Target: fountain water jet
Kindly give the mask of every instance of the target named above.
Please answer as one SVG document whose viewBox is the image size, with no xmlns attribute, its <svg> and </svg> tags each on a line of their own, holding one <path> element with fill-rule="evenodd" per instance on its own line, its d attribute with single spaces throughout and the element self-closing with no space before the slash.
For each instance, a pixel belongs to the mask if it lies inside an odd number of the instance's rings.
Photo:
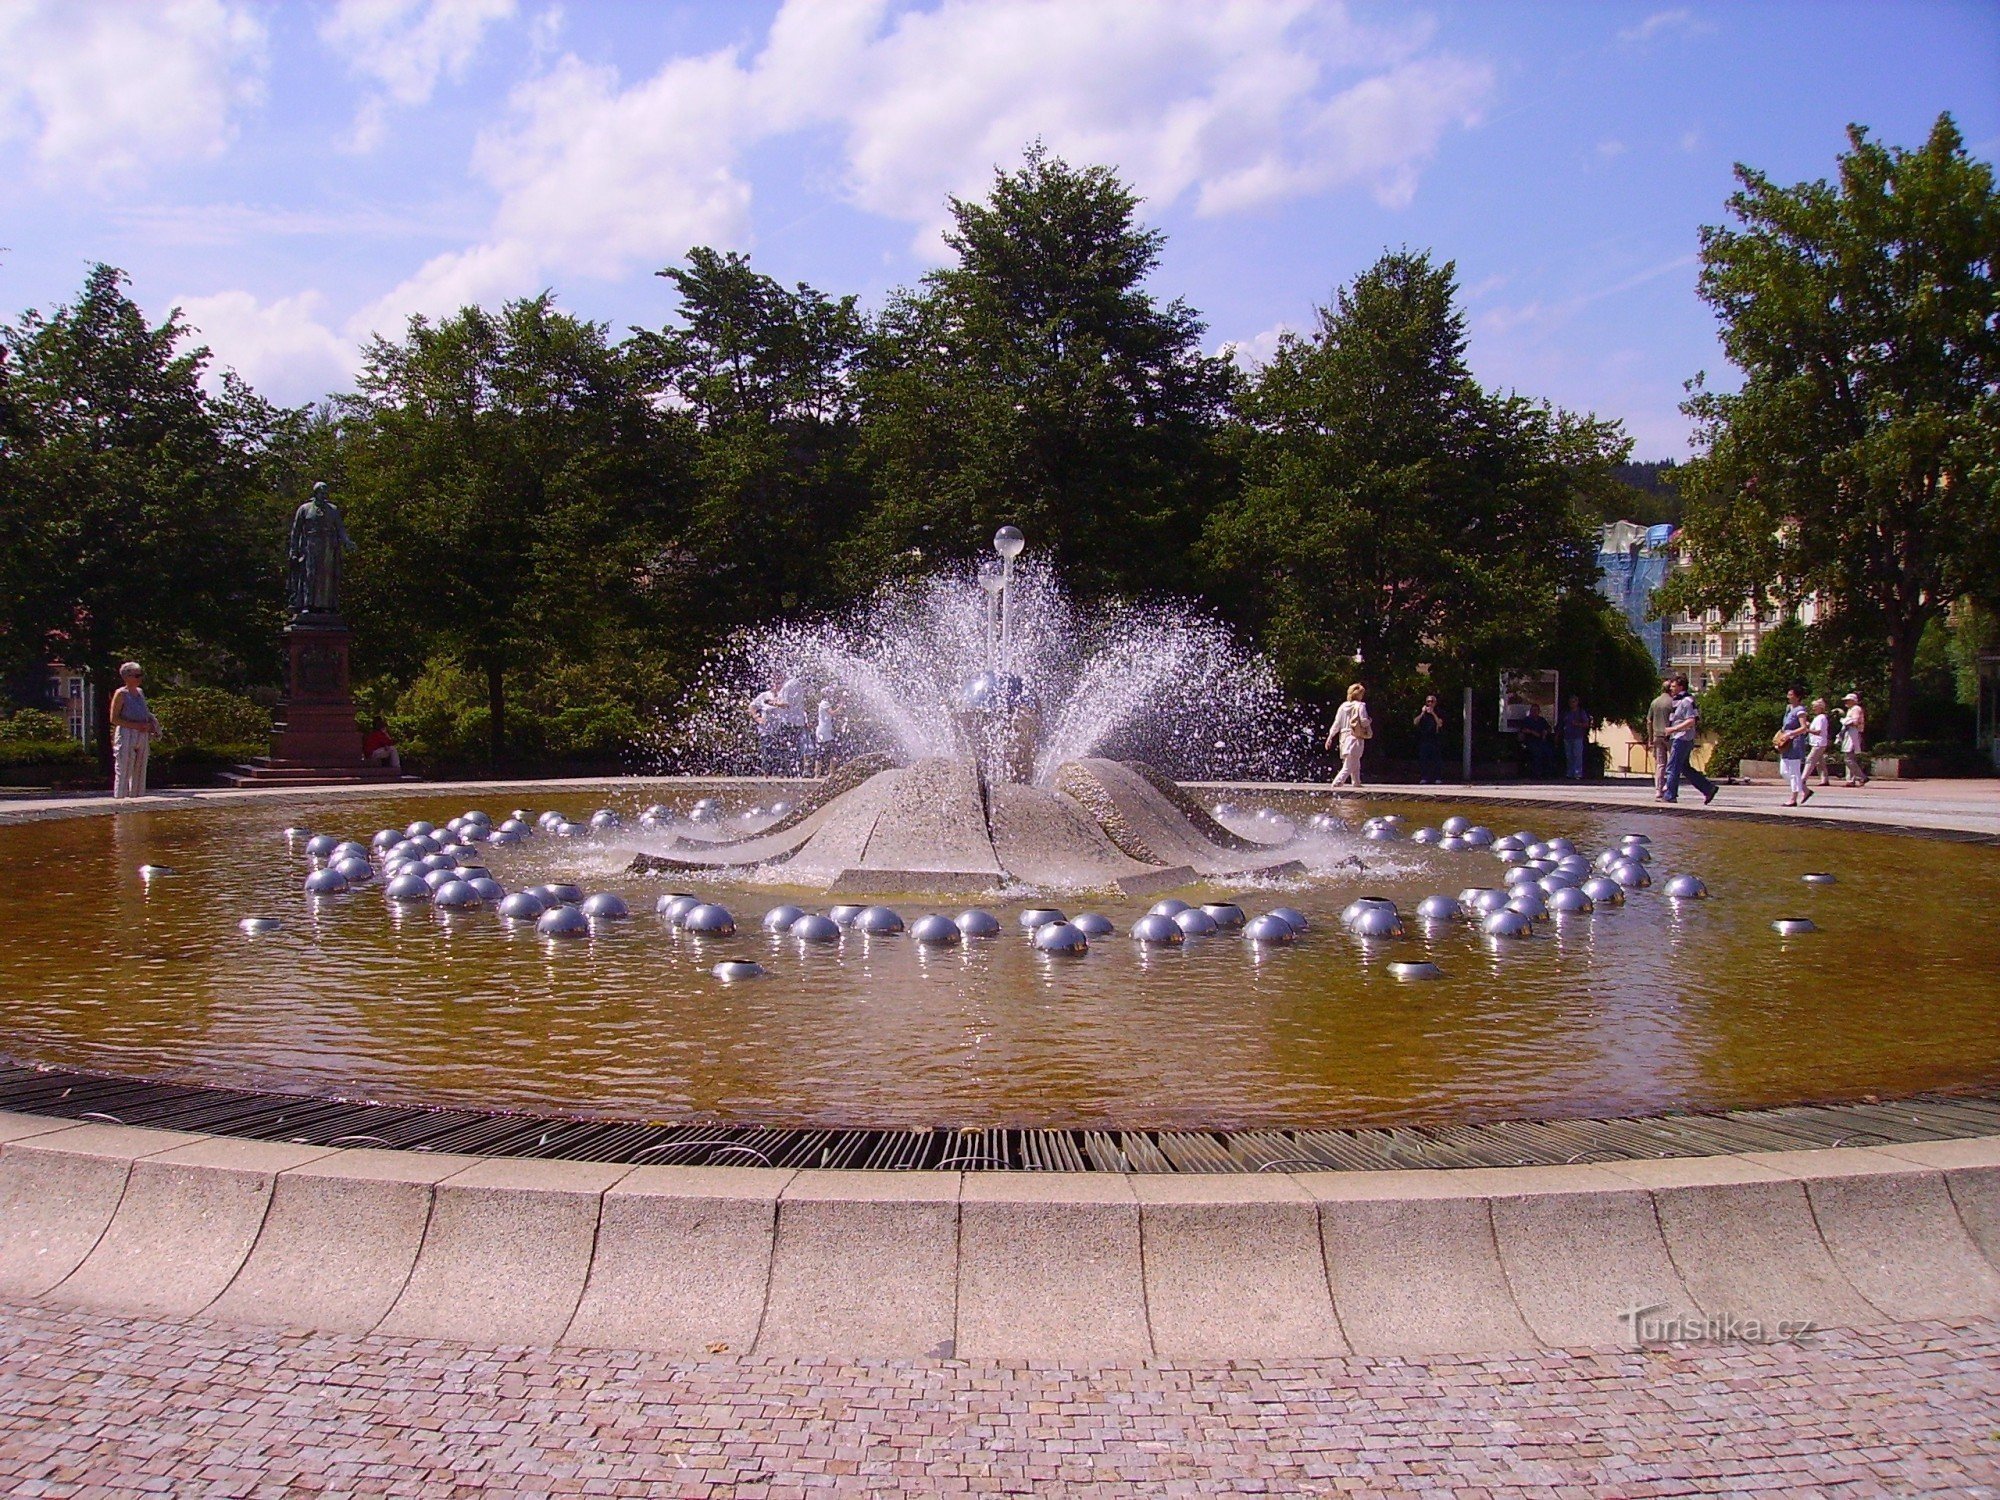
<svg viewBox="0 0 2000 1500">
<path fill-rule="evenodd" d="M 777 878 L 849 893 L 893 889 L 986 890 L 1008 882 L 1141 893 L 1206 878 L 1299 871 L 1284 849 L 1295 832 L 1275 822 L 1254 839 L 1225 830 L 1162 772 L 1271 779 L 1292 774 L 1311 733 L 1263 658 L 1240 647 L 1217 621 L 1184 604 L 1102 602 L 1079 608 L 1048 572 L 1017 562 L 1027 543 L 1013 526 L 994 537 L 1000 565 L 892 586 L 846 617 L 762 627 L 738 636 L 702 686 L 705 710 L 689 715 L 676 756 L 684 769 L 742 758 L 750 730 L 741 708 L 752 682 L 795 678 L 847 708 L 846 746 L 863 754 L 777 821 L 740 838 L 672 829 L 665 846 L 639 851 L 635 869 L 778 869 Z"/>
</svg>

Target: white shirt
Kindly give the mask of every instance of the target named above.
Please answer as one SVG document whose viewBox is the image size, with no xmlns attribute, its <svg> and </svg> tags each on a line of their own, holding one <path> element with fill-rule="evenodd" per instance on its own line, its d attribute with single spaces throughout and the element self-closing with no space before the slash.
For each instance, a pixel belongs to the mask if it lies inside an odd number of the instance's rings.
<svg viewBox="0 0 2000 1500">
<path fill-rule="evenodd" d="M 1332 727 L 1344 749 L 1365 738 L 1370 726 L 1365 704 L 1359 701 L 1348 701 L 1340 705 L 1336 712 Z M 1357 725 L 1362 726 L 1357 732 Z"/>
<path fill-rule="evenodd" d="M 818 707 L 815 735 L 816 740 L 820 742 L 832 742 L 836 737 L 836 726 L 834 714 L 830 703 L 823 700 Z"/>
<path fill-rule="evenodd" d="M 1810 722 L 1807 739 L 1809 747 L 1817 749 L 1825 749 L 1830 743 L 1830 722 L 1828 714 L 1820 713 L 1813 716 Z"/>
</svg>

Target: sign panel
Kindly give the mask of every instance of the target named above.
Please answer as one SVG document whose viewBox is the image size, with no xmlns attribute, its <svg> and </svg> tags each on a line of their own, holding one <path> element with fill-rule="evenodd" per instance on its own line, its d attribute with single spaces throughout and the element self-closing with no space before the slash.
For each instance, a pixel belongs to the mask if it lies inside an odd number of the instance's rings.
<svg viewBox="0 0 2000 1500">
<path fill-rule="evenodd" d="M 1546 724 L 1552 728 L 1559 720 L 1560 692 L 1559 673 L 1553 670 L 1514 669 L 1501 671 L 1499 681 L 1499 730 L 1503 733 L 1518 733 L 1533 711 L 1538 711 Z"/>
</svg>

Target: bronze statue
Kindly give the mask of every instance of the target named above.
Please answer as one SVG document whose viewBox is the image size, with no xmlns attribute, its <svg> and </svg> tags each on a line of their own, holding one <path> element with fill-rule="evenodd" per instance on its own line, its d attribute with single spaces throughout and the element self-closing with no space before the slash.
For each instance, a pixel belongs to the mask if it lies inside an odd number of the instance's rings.
<svg viewBox="0 0 2000 1500">
<path fill-rule="evenodd" d="M 355 549 L 336 506 L 327 497 L 327 485 L 322 481 L 315 484 L 309 499 L 298 507 L 292 521 L 288 546 L 287 598 L 293 617 L 304 615 L 338 615 L 342 553 Z"/>
</svg>

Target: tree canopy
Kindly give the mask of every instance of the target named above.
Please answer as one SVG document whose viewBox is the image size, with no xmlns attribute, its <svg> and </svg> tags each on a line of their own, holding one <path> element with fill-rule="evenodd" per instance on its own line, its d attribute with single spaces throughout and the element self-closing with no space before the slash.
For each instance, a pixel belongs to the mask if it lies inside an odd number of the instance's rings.
<svg viewBox="0 0 2000 1500">
<path fill-rule="evenodd" d="M 1199 348 L 1205 325 L 1182 300 L 1161 302 L 1144 285 L 1158 263 L 1163 236 L 1136 223 L 1137 198 L 1105 167 L 1076 169 L 1037 147 L 1017 172 L 998 172 L 987 202 L 951 199 L 948 243 L 958 261 L 890 299 L 860 374 L 865 423 L 863 447 L 878 493 L 851 548 L 854 575 L 881 574 L 911 550 L 928 557 L 965 557 L 1008 521 L 1047 541 L 1067 579 L 1084 593 L 1136 593 L 1191 584 L 1187 555 L 1220 474 L 1217 436 L 1230 386 L 1229 367 Z"/>
<path fill-rule="evenodd" d="M 694 421 L 692 503 L 682 542 L 695 570 L 710 582 L 720 605 L 715 623 L 734 623 L 826 604 L 839 594 L 839 580 L 830 561 L 865 509 L 867 492 L 857 467 L 859 416 L 853 374 L 867 335 L 855 297 L 831 298 L 804 284 L 788 289 L 753 268 L 742 254 L 695 247 L 685 265 L 660 271 L 678 291 L 680 325 L 637 335 L 638 352 Z"/>
<path fill-rule="evenodd" d="M 677 698 L 709 649 L 742 624 L 837 607 L 907 573 L 984 555 L 994 529 L 1015 522 L 1082 598 L 1197 594 L 1268 653 L 1292 694 L 1325 706 L 1358 675 L 1383 705 L 1492 685 L 1500 667 L 1553 666 L 1601 719 L 1642 714 L 1657 666 L 1596 589 L 1597 528 L 1609 516 L 1684 517 L 1692 562 L 1668 597 L 1685 608 L 1817 595 L 1844 664 L 1870 633 L 1907 658 L 1950 602 L 1998 593 L 1993 181 L 1944 120 L 1921 151 L 1886 150 L 1857 130 L 1837 182 L 1782 188 L 1743 168 L 1732 227 L 1704 231 L 1702 281 L 1744 385 L 1690 395 L 1704 449 L 1685 466 L 1633 465 L 1619 425 L 1475 380 L 1454 264 L 1415 249 L 1384 252 L 1256 370 L 1204 352 L 1201 316 L 1155 289 L 1165 240 L 1111 168 L 1072 166 L 1038 146 L 978 199 L 949 199 L 949 262 L 868 315 L 854 298 L 775 280 L 740 253 L 698 246 L 659 273 L 672 300 L 662 324 L 615 336 L 542 295 L 409 325 L 368 345 L 354 389 L 313 410 L 280 411 L 208 364 L 176 317 L 149 325 L 108 267 L 93 270 L 78 301 L 0 333 L 0 645 L 21 663 L 62 655 L 103 672 L 122 654 L 143 652 L 183 678 L 277 691 L 283 522 L 313 479 L 327 478 L 357 543 L 346 601 L 363 697 L 452 759 L 518 758 L 612 744 Z"/>
<path fill-rule="evenodd" d="M 154 326 L 126 294 L 122 271 L 93 266 L 77 301 L 0 329 L 0 632 L 9 657 L 98 667 L 130 654 L 220 677 L 267 677 L 275 667 L 279 603 L 276 581 L 282 534 L 272 488 L 296 439 L 296 418 L 269 406 L 230 373 L 212 393 L 201 383 L 210 352 L 191 341 L 177 313 Z"/>
<path fill-rule="evenodd" d="M 1782 187 L 1745 165 L 1728 206 L 1738 225 L 1702 229 L 1700 294 L 1717 312 L 1726 354 L 1743 375 L 1739 392 L 1716 391 L 1697 378 L 1685 408 L 1699 425 L 1699 456 L 1679 470 L 1689 561 L 1661 596 L 1664 607 L 1697 609 L 1818 598 L 1821 608 L 1884 643 L 1888 666 L 1887 736 L 1900 739 L 1909 728 L 1917 650 L 1925 629 L 1958 598 L 2000 595 L 2000 288 L 1996 288 L 2000 209 L 1991 167 L 1970 157 L 1948 114 L 1916 151 L 1881 145 L 1853 126 L 1836 182 L 1821 180 Z"/>
<path fill-rule="evenodd" d="M 437 651 L 457 656 L 485 682 L 492 754 L 505 753 L 507 676 L 588 654 L 648 624 L 671 623 L 693 583 L 670 563 L 670 545 L 685 507 L 675 423 L 655 403 L 645 367 L 627 347 L 610 344 L 605 327 L 560 313 L 547 294 L 506 304 L 496 316 L 473 307 L 439 323 L 413 317 L 402 340 L 376 339 L 366 348 L 358 392 L 336 403 L 333 438 L 348 526 L 358 545 L 350 609 L 359 653 L 409 678 Z"/>
<path fill-rule="evenodd" d="M 1629 446 L 1614 425 L 1481 388 L 1465 364 L 1465 327 L 1452 266 L 1406 250 L 1388 254 L 1339 292 L 1309 335 L 1287 335 L 1243 395 L 1242 486 L 1209 518 L 1203 557 L 1225 585 L 1232 609 L 1251 622 L 1290 680 L 1315 696 L 1330 698 L 1354 675 L 1410 674 L 1418 664 L 1447 664 L 1453 676 L 1551 658 L 1574 634 L 1559 627 L 1567 599 L 1594 613 L 1595 506 L 1583 502 L 1607 486 Z"/>
</svg>

